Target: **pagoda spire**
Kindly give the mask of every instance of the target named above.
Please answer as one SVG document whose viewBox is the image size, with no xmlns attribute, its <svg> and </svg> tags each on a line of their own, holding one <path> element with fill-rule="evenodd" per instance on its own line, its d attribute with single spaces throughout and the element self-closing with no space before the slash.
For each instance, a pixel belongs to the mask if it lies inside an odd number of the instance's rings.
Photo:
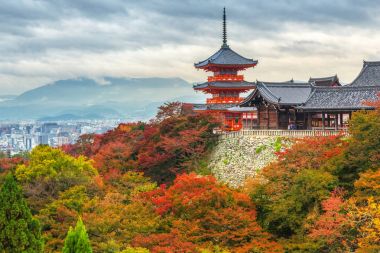
<svg viewBox="0 0 380 253">
<path fill-rule="evenodd" d="M 223 13 L 223 43 L 222 47 L 228 47 L 227 42 L 227 34 L 226 19 L 226 9 L 224 6 Z"/>
</svg>

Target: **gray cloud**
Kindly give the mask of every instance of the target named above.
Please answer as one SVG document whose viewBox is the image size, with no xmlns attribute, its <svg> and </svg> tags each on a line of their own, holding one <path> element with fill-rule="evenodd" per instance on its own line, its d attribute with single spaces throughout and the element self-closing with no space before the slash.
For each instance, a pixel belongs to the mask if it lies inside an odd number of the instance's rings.
<svg viewBox="0 0 380 253">
<path fill-rule="evenodd" d="M 255 71 L 246 74 L 250 78 L 266 80 L 287 79 L 292 76 L 297 79 L 305 78 L 311 75 L 320 75 L 338 72 L 348 82 L 357 72 L 363 58 L 378 58 L 380 37 L 376 32 L 380 22 L 377 16 L 380 6 L 380 1 L 360 0 L 308 0 L 302 1 L 280 0 L 276 1 L 254 0 L 234 0 L 216 1 L 186 0 L 182 1 L 168 0 L 135 1 L 129 0 L 16 0 L 12 1 L 0 0 L 0 76 L 1 94 L 18 93 L 54 80 L 79 76 L 91 77 L 112 76 L 180 76 L 191 81 L 202 80 L 206 74 L 194 70 L 191 64 L 209 56 L 217 49 L 221 42 L 221 11 L 223 6 L 227 6 L 229 42 L 234 49 L 248 57 L 259 58 L 260 64 Z"/>
</svg>

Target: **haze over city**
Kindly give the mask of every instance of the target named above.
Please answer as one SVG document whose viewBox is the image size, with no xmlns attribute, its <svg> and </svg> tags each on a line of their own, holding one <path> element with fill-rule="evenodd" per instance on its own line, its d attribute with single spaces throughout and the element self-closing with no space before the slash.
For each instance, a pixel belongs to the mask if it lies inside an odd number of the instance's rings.
<svg viewBox="0 0 380 253">
<path fill-rule="evenodd" d="M 344 0 L 336 1 L 188 1 L 123 1 L 119 0 L 99 1 L 78 0 L 72 1 L 8 1 L 2 0 L 0 11 L 0 32 L 2 39 L 0 43 L 0 95 L 17 94 L 58 80 L 85 77 L 95 79 L 101 84 L 107 84 L 102 77 L 180 77 L 189 82 L 198 82 L 203 80 L 207 74 L 195 70 L 192 64 L 207 57 L 221 45 L 221 10 L 225 6 L 227 10 L 228 32 L 228 44 L 244 56 L 259 60 L 258 67 L 245 73 L 247 80 L 285 81 L 293 78 L 297 80 L 306 80 L 311 76 L 326 76 L 338 74 L 342 83 L 350 83 L 358 73 L 364 60 L 380 60 L 379 48 L 380 36 L 378 29 L 380 22 L 377 12 L 380 2 Z"/>
</svg>

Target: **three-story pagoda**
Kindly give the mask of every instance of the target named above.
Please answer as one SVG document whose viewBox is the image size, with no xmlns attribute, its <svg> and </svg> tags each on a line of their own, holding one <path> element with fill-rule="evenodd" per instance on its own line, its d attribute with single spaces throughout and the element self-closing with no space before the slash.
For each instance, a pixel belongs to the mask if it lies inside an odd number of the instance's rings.
<svg viewBox="0 0 380 253">
<path fill-rule="evenodd" d="M 199 112 L 212 113 L 221 119 L 223 123 L 223 130 L 232 131 L 241 130 L 244 118 L 251 118 L 258 114 L 245 111 L 244 113 L 236 106 L 245 99 L 239 95 L 254 88 L 255 84 L 244 80 L 244 76 L 237 72 L 255 67 L 259 61 L 246 58 L 240 55 L 231 49 L 227 43 L 226 18 L 225 7 L 223 13 L 223 43 L 220 49 L 214 54 L 205 60 L 198 63 L 194 64 L 195 68 L 214 73 L 213 75 L 208 77 L 207 82 L 195 85 L 193 86 L 194 90 L 203 92 L 211 95 L 211 98 L 207 98 L 206 104 L 202 104 L 194 105 L 194 111 Z"/>
</svg>

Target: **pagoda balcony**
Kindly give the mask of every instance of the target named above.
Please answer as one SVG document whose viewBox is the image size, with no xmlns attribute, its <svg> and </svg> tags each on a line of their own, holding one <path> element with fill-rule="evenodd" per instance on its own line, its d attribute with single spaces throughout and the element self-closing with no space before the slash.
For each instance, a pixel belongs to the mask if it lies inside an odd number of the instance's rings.
<svg viewBox="0 0 380 253">
<path fill-rule="evenodd" d="M 208 82 L 225 81 L 244 81 L 244 76 L 242 75 L 235 75 L 229 74 L 225 74 L 223 75 L 209 76 L 208 78 Z"/>
<path fill-rule="evenodd" d="M 242 97 L 216 97 L 212 98 L 209 98 L 206 100 L 207 104 L 222 104 L 235 103 L 239 103 L 243 101 L 245 99 Z"/>
</svg>

